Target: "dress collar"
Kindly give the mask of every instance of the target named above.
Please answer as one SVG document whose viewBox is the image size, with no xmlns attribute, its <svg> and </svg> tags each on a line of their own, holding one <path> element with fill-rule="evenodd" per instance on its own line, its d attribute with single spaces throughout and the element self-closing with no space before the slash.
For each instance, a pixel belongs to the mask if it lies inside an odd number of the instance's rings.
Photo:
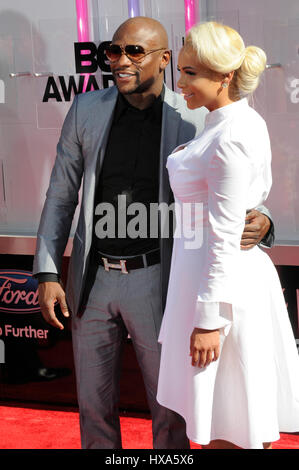
<svg viewBox="0 0 299 470">
<path fill-rule="evenodd" d="M 246 97 L 237 101 L 217 109 L 208 113 L 205 118 L 205 125 L 215 124 L 222 121 L 223 120 L 228 118 L 236 113 L 240 112 L 242 109 L 245 110 L 245 108 L 249 106 L 247 98 Z"/>
</svg>

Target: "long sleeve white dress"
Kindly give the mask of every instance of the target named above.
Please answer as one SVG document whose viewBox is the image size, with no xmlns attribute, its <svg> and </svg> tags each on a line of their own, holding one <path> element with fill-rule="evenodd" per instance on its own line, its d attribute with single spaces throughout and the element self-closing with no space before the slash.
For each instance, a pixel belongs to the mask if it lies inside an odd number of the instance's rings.
<svg viewBox="0 0 299 470">
<path fill-rule="evenodd" d="M 176 226 L 167 301 L 159 338 L 162 350 L 157 399 L 160 404 L 181 414 L 186 420 L 188 437 L 194 442 L 204 445 L 215 439 L 227 440 L 242 448 L 263 448 L 263 442 L 273 442 L 280 438 L 279 432 L 295 432 L 299 430 L 299 358 L 282 291 L 277 272 L 268 255 L 257 246 L 248 251 L 240 250 L 240 243 L 247 209 L 261 205 L 268 196 L 271 186 L 271 151 L 267 127 L 261 116 L 249 106 L 245 98 L 207 114 L 204 130 L 196 138 L 174 151 L 168 158 L 167 166 L 171 185 L 175 198 Z M 191 366 L 190 339 L 194 327 L 209 329 L 219 328 L 221 332 L 221 350 L 219 359 L 204 368 Z"/>
</svg>

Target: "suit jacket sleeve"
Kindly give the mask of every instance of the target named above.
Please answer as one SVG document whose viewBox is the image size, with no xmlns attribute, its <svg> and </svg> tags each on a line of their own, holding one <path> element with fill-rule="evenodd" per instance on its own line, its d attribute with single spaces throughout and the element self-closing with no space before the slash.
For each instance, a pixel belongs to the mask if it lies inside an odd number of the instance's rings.
<svg viewBox="0 0 299 470">
<path fill-rule="evenodd" d="M 271 248 L 274 245 L 275 237 L 274 225 L 270 211 L 264 206 L 260 206 L 255 209 L 257 210 L 266 216 L 267 216 L 270 222 L 270 226 L 269 230 L 265 236 L 260 243 L 263 247 Z"/>
<path fill-rule="evenodd" d="M 57 154 L 54 166 L 52 171 L 49 185 L 37 235 L 37 243 L 36 252 L 33 265 L 33 274 L 48 272 L 60 274 L 62 259 L 68 239 L 75 210 L 78 203 L 78 195 L 81 183 L 83 172 L 83 157 L 80 144 L 77 133 L 77 125 L 76 127 L 78 99 L 75 97 L 71 107 L 65 119 L 57 147 Z"/>
</svg>

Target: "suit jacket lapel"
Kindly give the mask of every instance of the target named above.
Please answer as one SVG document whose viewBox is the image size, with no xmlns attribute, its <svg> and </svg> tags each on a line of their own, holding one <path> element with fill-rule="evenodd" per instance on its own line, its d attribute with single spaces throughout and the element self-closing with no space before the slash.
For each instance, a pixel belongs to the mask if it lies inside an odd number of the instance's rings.
<svg viewBox="0 0 299 470">
<path fill-rule="evenodd" d="M 159 202 L 163 202 L 170 203 L 170 199 L 171 189 L 170 189 L 168 173 L 166 166 L 168 156 L 177 145 L 179 130 L 181 119 L 180 113 L 177 112 L 177 102 L 175 93 L 170 91 L 166 86 L 165 88 L 165 93 L 163 105 L 162 120 L 161 145 L 160 152 L 160 177 L 159 198 Z"/>
<path fill-rule="evenodd" d="M 86 238 L 85 255 L 89 252 L 92 239 L 92 224 L 94 208 L 94 201 L 95 189 L 102 166 L 106 147 L 118 93 L 116 87 L 111 87 L 107 92 L 103 98 L 101 95 L 97 106 L 92 107 L 89 118 L 88 132 L 90 136 L 89 147 L 89 155 L 91 159 L 88 166 L 90 170 L 86 176 L 85 187 L 83 198 L 85 221 Z M 163 106 L 160 157 L 160 173 L 159 202 L 171 203 L 171 191 L 169 183 L 168 171 L 166 167 L 167 157 L 178 144 L 178 137 L 181 118 L 180 114 L 176 111 L 178 107 L 177 105 L 176 94 L 165 87 L 165 92 Z"/>
<path fill-rule="evenodd" d="M 91 160 L 88 165 L 88 174 L 86 174 L 85 189 L 83 198 L 85 221 L 86 238 L 85 255 L 87 255 L 91 246 L 94 208 L 94 202 L 95 190 L 98 178 L 103 162 L 105 150 L 113 117 L 113 113 L 117 98 L 117 91 L 116 87 L 111 87 L 103 98 L 101 95 L 97 106 L 92 107 L 89 118 L 90 125 L 88 127 L 90 138 L 88 153 L 89 157 Z"/>
<path fill-rule="evenodd" d="M 114 109 L 116 104 L 118 93 L 116 87 L 111 87 L 98 105 L 96 115 L 92 115 L 91 118 L 93 122 L 92 145 L 92 153 L 95 160 L 96 166 L 96 181 L 102 166 L 106 147 L 110 129 L 112 122 Z"/>
</svg>

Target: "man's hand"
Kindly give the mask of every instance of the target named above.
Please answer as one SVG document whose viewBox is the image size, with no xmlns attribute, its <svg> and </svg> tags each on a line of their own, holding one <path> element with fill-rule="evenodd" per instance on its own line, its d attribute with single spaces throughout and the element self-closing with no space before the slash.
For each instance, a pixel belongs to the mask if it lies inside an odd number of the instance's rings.
<svg viewBox="0 0 299 470">
<path fill-rule="evenodd" d="M 61 286 L 59 282 L 43 282 L 38 285 L 38 290 L 39 298 L 38 296 L 39 303 L 41 310 L 43 316 L 46 321 L 53 326 L 62 330 L 65 329 L 63 325 L 57 318 L 55 314 L 54 307 L 56 301 L 58 301 L 62 312 L 65 317 L 69 317 L 69 314 L 64 291 Z"/>
<path fill-rule="evenodd" d="M 265 236 L 269 230 L 271 225 L 268 217 L 256 210 L 252 210 L 247 213 L 245 221 L 246 222 L 241 241 L 241 249 L 248 250 L 252 248 L 261 242 L 261 241 Z"/>
<path fill-rule="evenodd" d="M 205 367 L 209 365 L 212 361 L 216 361 L 219 357 L 220 351 L 220 335 L 219 330 L 209 330 L 194 328 L 193 332 L 190 339 L 190 355 L 192 358 L 192 366 Z"/>
</svg>

